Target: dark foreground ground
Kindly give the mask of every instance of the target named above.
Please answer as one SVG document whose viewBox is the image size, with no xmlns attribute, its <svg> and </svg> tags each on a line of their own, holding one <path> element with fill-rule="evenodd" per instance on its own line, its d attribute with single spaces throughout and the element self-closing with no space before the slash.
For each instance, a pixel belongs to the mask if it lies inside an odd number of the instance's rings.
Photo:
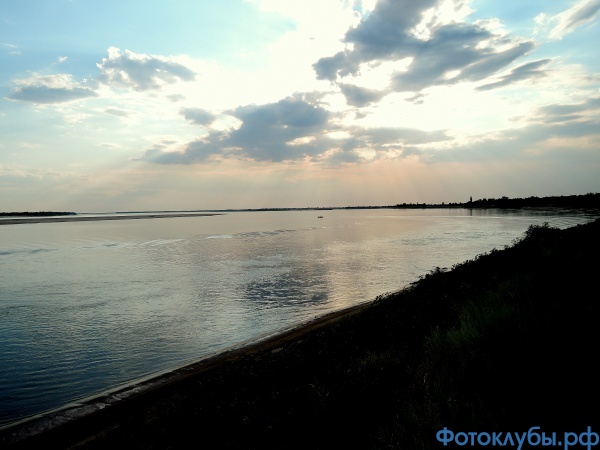
<svg viewBox="0 0 600 450">
<path fill-rule="evenodd" d="M 18 427 L 0 432 L 0 448 L 134 448 L 155 449 L 182 448 L 397 448 L 416 449 L 443 448 L 435 434 L 444 427 L 456 431 L 525 432 L 536 425 L 548 433 L 600 431 L 600 396 L 598 362 L 600 346 L 600 311 L 598 289 L 600 242 L 600 219 L 593 223 L 564 230 L 542 227 L 530 228 L 523 239 L 510 248 L 484 255 L 447 270 L 438 268 L 407 289 L 279 337 L 212 360 L 165 384 L 81 418 L 13 443 Z"/>
</svg>

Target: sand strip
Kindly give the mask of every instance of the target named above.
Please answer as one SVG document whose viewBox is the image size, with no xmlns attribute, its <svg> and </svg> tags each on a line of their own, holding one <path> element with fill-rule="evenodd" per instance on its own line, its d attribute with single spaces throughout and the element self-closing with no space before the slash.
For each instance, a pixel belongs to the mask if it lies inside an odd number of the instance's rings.
<svg viewBox="0 0 600 450">
<path fill-rule="evenodd" d="M 113 220 L 153 219 L 158 218 L 174 218 L 207 216 L 222 215 L 218 213 L 178 213 L 174 214 L 155 214 L 133 215 L 118 215 L 96 216 L 70 216 L 18 218 L 8 219 L 0 219 L 0 225 L 29 224 L 60 222 L 100 221 Z"/>
</svg>

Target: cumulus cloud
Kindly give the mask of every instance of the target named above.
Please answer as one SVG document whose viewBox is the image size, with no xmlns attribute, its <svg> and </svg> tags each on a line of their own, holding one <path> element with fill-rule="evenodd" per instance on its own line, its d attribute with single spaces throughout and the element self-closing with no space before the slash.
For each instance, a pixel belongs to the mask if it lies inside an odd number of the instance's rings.
<svg viewBox="0 0 600 450">
<path fill-rule="evenodd" d="M 324 109 L 309 95 L 297 95 L 270 104 L 244 106 L 225 112 L 241 122 L 239 127 L 225 130 L 211 129 L 205 136 L 187 144 L 179 151 L 167 151 L 159 145 L 146 150 L 141 159 L 166 164 L 188 164 L 222 158 L 235 158 L 262 161 L 280 162 L 307 159 L 340 163 L 357 162 L 364 159 L 360 152 L 383 153 L 393 150 L 401 151 L 403 146 L 417 145 L 451 139 L 444 131 L 424 131 L 407 128 L 377 128 L 343 127 L 336 123 L 336 115 Z M 198 120 L 198 124 L 206 124 L 211 118 L 211 114 L 203 110 L 190 108 L 181 111 L 188 120 Z"/>
<path fill-rule="evenodd" d="M 340 82 L 346 76 L 358 76 L 366 64 L 375 64 L 385 61 L 409 61 L 405 69 L 392 74 L 389 92 L 418 92 L 430 86 L 453 84 L 462 81 L 480 81 L 502 70 L 519 58 L 529 53 L 534 47 L 533 42 L 512 40 L 501 31 L 496 24 L 489 21 L 474 23 L 460 22 L 456 20 L 442 20 L 443 14 L 437 14 L 436 10 L 454 3 L 455 9 L 466 10 L 460 1 L 427 0 L 416 2 L 409 0 L 380 0 L 371 14 L 361 21 L 358 26 L 347 31 L 344 38 L 346 49 L 332 56 L 319 59 L 313 66 L 318 79 Z"/>
<path fill-rule="evenodd" d="M 315 137 L 327 129 L 330 116 L 329 112 L 305 99 L 296 97 L 288 97 L 277 102 L 268 104 L 243 106 L 227 113 L 242 122 L 240 127 L 228 132 L 212 131 L 207 138 L 188 144 L 184 152 L 184 161 L 205 160 L 210 154 L 234 154 L 240 157 L 260 161 L 282 161 L 297 160 L 309 155 L 314 155 L 324 150 Z"/>
<path fill-rule="evenodd" d="M 132 88 L 137 91 L 156 90 L 167 84 L 171 84 L 181 81 L 194 81 L 195 73 L 190 69 L 168 58 L 135 53 L 128 50 L 122 52 L 117 48 L 112 47 L 108 49 L 109 56 L 96 65 L 100 71 L 99 81 L 108 85 Z"/>
<path fill-rule="evenodd" d="M 257 106 L 253 105 L 239 107 L 229 113 L 243 123 L 237 130 L 233 131 L 227 140 L 228 146 L 241 148 L 244 155 L 253 159 L 262 160 L 280 161 L 294 159 L 299 159 L 308 154 L 316 153 L 320 149 L 310 140 L 327 128 L 331 115 L 328 111 L 301 98 L 289 97 L 274 103 Z"/>
<path fill-rule="evenodd" d="M 75 82 L 70 74 L 58 74 L 56 75 L 36 76 L 20 80 L 16 80 L 17 87 L 11 92 L 7 98 L 11 100 L 42 104 L 61 103 L 98 96 L 94 90 L 82 83 Z"/>
</svg>

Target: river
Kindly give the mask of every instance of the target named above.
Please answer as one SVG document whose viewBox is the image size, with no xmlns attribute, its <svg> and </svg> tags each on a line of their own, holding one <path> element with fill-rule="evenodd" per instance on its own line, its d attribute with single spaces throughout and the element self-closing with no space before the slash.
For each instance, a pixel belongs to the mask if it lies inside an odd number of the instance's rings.
<svg viewBox="0 0 600 450">
<path fill-rule="evenodd" d="M 299 323 L 328 312 L 374 299 L 377 295 L 401 289 L 436 267 L 448 267 L 496 248 L 503 248 L 522 236 L 530 225 L 546 222 L 561 229 L 592 220 L 592 216 L 577 212 L 446 209 L 336 209 L 315 211 L 227 212 L 211 216 L 5 225 L 0 228 L 0 426 L 165 369 L 193 361 L 237 343 Z"/>
</svg>

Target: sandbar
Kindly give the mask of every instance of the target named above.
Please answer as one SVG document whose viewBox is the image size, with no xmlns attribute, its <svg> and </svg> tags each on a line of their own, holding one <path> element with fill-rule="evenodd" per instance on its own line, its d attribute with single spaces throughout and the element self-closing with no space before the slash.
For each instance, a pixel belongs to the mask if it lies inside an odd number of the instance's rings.
<svg viewBox="0 0 600 450">
<path fill-rule="evenodd" d="M 59 222 L 70 222 L 93 221 L 120 220 L 146 219 L 165 218 L 197 217 L 202 216 L 207 216 L 222 215 L 218 213 L 175 213 L 173 214 L 154 214 L 132 215 L 117 215 L 95 216 L 68 216 L 46 217 L 18 218 L 4 219 L 0 219 L 0 225 L 31 224 Z"/>
</svg>

